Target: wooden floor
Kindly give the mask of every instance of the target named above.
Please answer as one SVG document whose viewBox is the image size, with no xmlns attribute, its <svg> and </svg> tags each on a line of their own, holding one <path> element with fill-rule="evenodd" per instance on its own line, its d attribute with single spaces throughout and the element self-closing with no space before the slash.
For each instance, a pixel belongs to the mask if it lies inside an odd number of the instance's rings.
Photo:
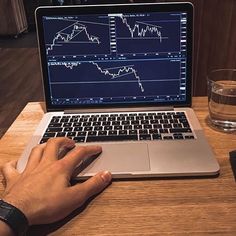
<svg viewBox="0 0 236 236">
<path fill-rule="evenodd" d="M 38 53 L 36 48 L 0 48 L 0 139 L 26 104 L 30 101 L 42 101 L 43 97 L 42 86 L 40 74 Z"/>
</svg>

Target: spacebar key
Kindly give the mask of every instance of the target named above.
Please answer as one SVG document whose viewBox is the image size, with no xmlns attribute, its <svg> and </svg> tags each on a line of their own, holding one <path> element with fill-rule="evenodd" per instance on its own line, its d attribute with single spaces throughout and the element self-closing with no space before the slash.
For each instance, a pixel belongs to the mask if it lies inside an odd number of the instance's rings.
<svg viewBox="0 0 236 236">
<path fill-rule="evenodd" d="M 86 142 L 98 142 L 102 141 L 100 142 L 109 141 L 121 141 L 134 140 L 138 140 L 138 136 L 136 135 L 113 135 L 109 136 L 88 136 Z"/>
</svg>

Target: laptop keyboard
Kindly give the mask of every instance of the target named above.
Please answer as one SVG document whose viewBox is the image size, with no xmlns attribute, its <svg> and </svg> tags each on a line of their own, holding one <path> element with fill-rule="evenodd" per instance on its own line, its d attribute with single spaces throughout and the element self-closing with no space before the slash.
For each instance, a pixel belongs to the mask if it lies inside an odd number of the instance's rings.
<svg viewBox="0 0 236 236">
<path fill-rule="evenodd" d="M 72 139 L 76 142 L 91 142 L 114 141 L 135 141 L 148 140 L 152 141 L 157 140 L 174 140 L 193 139 L 195 138 L 191 128 L 184 112 L 176 112 L 150 112 L 124 113 L 94 114 L 53 116 L 40 142 L 41 143 L 46 142 L 49 138 L 56 137 L 68 137 Z"/>
</svg>

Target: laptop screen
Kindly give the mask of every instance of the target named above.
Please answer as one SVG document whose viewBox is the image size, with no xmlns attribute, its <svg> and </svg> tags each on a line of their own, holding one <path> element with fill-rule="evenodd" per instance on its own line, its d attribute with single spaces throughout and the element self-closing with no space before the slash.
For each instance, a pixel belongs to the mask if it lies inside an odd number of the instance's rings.
<svg viewBox="0 0 236 236">
<path fill-rule="evenodd" d="M 191 75 L 192 29 L 192 8 L 190 4 L 150 4 L 138 5 L 130 5 L 108 6 L 107 5 L 79 7 L 38 8 L 37 13 L 39 38 L 47 105 L 53 108 L 65 108 L 98 106 L 157 105 L 185 105 L 190 103 L 191 97 Z"/>
</svg>

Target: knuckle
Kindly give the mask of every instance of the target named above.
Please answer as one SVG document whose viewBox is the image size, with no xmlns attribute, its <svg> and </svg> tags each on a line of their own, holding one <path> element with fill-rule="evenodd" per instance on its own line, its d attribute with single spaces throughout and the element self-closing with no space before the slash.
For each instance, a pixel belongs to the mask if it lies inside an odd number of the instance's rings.
<svg viewBox="0 0 236 236">
<path fill-rule="evenodd" d="M 55 163 L 55 167 L 54 167 L 57 172 L 60 173 L 64 171 L 66 164 L 65 160 L 64 162 L 63 160 L 64 159 L 60 160 Z"/>
</svg>

